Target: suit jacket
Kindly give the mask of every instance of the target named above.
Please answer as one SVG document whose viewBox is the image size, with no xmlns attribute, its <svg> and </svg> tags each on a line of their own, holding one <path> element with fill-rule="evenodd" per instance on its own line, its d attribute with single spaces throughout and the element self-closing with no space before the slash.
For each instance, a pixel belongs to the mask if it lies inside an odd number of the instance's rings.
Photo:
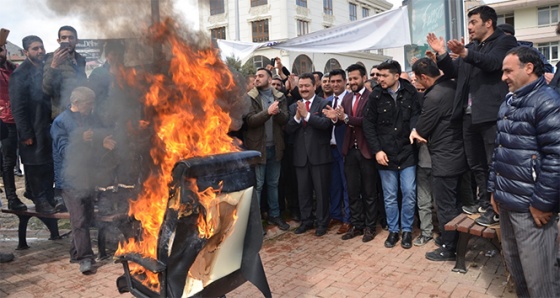
<svg viewBox="0 0 560 298">
<path fill-rule="evenodd" d="M 334 128 L 334 134 L 337 147 L 339 153 L 342 155 L 342 151 L 344 139 L 344 136 L 346 128 L 345 127 L 340 125 L 336 125 Z M 327 98 L 327 100 L 332 107 L 334 108 L 333 102 L 334 100 L 334 95 L 331 96 Z M 343 97 L 339 97 L 337 104 L 340 105 L 342 104 Z M 349 94 L 346 92 L 342 94 Z"/>
<path fill-rule="evenodd" d="M 332 155 L 330 147 L 330 141 L 332 130 L 332 121 L 323 115 L 322 110 L 328 105 L 328 101 L 320 97 L 316 96 L 315 97 L 309 111 L 310 115 L 309 121 L 305 124 L 304 120 L 297 123 L 294 118 L 296 113 L 297 103 L 292 104 L 289 109 L 290 115 L 286 128 L 287 133 L 293 135 L 294 139 L 293 164 L 297 167 L 301 167 L 306 166 L 308 162 L 312 165 L 318 165 L 332 163 Z"/>
<path fill-rule="evenodd" d="M 366 88 L 360 98 L 356 112 L 356 115 L 352 115 L 352 102 L 355 95 L 353 92 L 348 92 L 343 99 L 342 106 L 349 119 L 348 123 L 345 125 L 339 125 L 345 123 L 338 120 L 337 125 L 345 127 L 345 131 L 342 152 L 345 157 L 349 150 L 354 144 L 354 139 L 356 139 L 358 147 L 362 155 L 367 159 L 371 159 L 372 155 L 367 144 L 364 134 L 362 124 L 363 116 L 363 112 L 369 98 L 371 92 Z"/>
</svg>

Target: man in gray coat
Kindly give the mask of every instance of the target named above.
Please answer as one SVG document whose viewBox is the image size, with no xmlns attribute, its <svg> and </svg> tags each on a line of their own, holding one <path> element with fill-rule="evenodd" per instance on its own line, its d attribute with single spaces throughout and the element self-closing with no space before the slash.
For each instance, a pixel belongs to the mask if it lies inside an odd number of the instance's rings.
<svg viewBox="0 0 560 298">
<path fill-rule="evenodd" d="M 247 93 L 251 103 L 251 107 L 249 113 L 244 117 L 247 124 L 247 130 L 244 137 L 246 149 L 255 150 L 261 152 L 261 156 L 256 167 L 256 178 L 257 182 L 256 189 L 259 204 L 264 183 L 266 183 L 267 187 L 267 201 L 269 209 L 268 218 L 268 223 L 278 226 L 282 230 L 286 230 L 290 227 L 281 217 L 279 206 L 278 186 L 281 168 L 281 162 L 284 149 L 284 139 L 282 127 L 288 120 L 288 113 L 286 99 L 283 93 L 280 92 L 271 86 L 272 76 L 270 71 L 264 68 L 259 68 L 256 73 L 254 84 L 256 86 Z"/>
</svg>

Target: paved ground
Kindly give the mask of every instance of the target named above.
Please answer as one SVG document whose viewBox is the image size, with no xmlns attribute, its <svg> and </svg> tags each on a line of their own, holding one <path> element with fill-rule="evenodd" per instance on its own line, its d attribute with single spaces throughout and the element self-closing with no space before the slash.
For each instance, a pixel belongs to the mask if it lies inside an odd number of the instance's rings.
<svg viewBox="0 0 560 298">
<path fill-rule="evenodd" d="M 332 229 L 325 237 L 315 237 L 312 232 L 302 235 L 281 232 L 275 228 L 269 230 L 261 254 L 270 286 L 275 297 L 515 297 L 505 287 L 504 269 L 499 256 L 485 257 L 486 252 L 494 248 L 484 240 L 471 241 L 471 252 L 466 256 L 469 269 L 467 274 L 452 273 L 453 262 L 434 263 L 426 260 L 423 255 L 436 247 L 432 242 L 423 247 L 405 250 L 398 246 L 390 250 L 382 246 L 388 232 L 378 230 L 379 235 L 371 242 L 365 244 L 358 238 L 343 242 Z M 96 263 L 97 273 L 86 277 L 78 272 L 78 264 L 70 264 L 68 258 L 69 238 L 49 242 L 47 230 L 38 222 L 28 234 L 30 249 L 21 251 L 13 251 L 17 244 L 17 231 L 13 227 L 0 229 L 0 252 L 12 251 L 17 256 L 14 262 L 0 265 L 0 297 L 130 297 L 130 294 L 119 295 L 115 283 L 116 278 L 123 273 L 121 265 L 106 261 Z M 246 283 L 227 297 L 260 297 L 260 293 L 253 285 Z M 13 226 L 14 220 L 2 215 L 0 222 L 9 222 L 8 226 Z"/>
</svg>

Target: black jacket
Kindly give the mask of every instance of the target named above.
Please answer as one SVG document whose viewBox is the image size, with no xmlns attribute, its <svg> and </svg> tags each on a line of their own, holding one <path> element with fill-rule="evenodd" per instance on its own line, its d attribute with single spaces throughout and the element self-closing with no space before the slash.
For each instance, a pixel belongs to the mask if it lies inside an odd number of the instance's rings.
<svg viewBox="0 0 560 298">
<path fill-rule="evenodd" d="M 20 156 L 23 163 L 27 165 L 39 165 L 52 163 L 52 149 L 50 133 L 51 107 L 50 97 L 44 93 L 42 87 L 43 71 L 43 67 L 35 67 L 27 58 L 14 72 L 10 78 L 9 92 L 12 111 L 16 125 L 19 139 Z M 21 143 L 22 140 L 33 139 L 33 144 L 28 146 Z"/>
<path fill-rule="evenodd" d="M 462 119 L 463 112 L 467 104 L 470 92 L 472 99 L 472 123 L 474 124 L 495 121 L 498 110 L 507 92 L 507 85 L 501 80 L 502 72 L 502 63 L 507 51 L 517 46 L 517 42 L 514 36 L 506 35 L 501 29 L 496 28 L 495 32 L 482 43 L 474 42 L 467 45 L 468 55 L 463 59 L 458 57 L 454 62 L 448 54 L 438 56 L 438 66 L 446 75 L 457 79 L 457 87 L 456 91 L 452 117 L 452 121 Z"/>
<path fill-rule="evenodd" d="M 529 205 L 545 212 L 558 212 L 560 196 L 560 95 L 547 86 L 543 77 L 535 81 L 521 88 L 512 94 L 508 94 L 509 98 L 501 106 L 498 114 L 496 144 L 493 155 L 488 184 L 488 191 L 494 193 L 494 199 L 499 203 L 501 208 L 517 212 L 529 212 Z"/>
<path fill-rule="evenodd" d="M 420 113 L 420 106 L 419 104 L 421 96 L 416 89 L 411 83 L 403 79 L 399 79 L 400 85 L 396 101 L 392 97 L 386 89 L 382 89 L 380 85 L 376 86 L 372 91 L 365 109 L 362 123 L 365 137 L 373 156 L 380 151 L 384 151 L 389 159 L 388 167 L 377 164 L 378 168 L 384 170 L 400 170 L 417 164 L 417 156 L 415 147 L 410 143 L 409 138 L 412 128 L 414 128 L 418 117 Z"/>
<path fill-rule="evenodd" d="M 453 106 L 453 102 L 456 86 L 454 81 L 441 77 L 436 81 L 434 85 L 427 89 L 424 94 L 424 101 L 422 107 L 422 111 L 418 119 L 416 129 L 418 134 L 428 140 L 428 146 L 432 162 L 432 175 L 438 177 L 458 176 L 467 170 L 467 166 L 464 149 L 461 125 L 452 125 L 450 120 Z"/>
</svg>

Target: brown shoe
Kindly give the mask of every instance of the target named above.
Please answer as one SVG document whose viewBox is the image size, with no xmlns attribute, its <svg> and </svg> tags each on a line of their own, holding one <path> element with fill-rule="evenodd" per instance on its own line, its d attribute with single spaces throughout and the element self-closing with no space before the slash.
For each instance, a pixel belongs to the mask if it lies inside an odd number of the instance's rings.
<svg viewBox="0 0 560 298">
<path fill-rule="evenodd" d="M 331 219 L 329 222 L 329 223 L 328 227 L 331 228 L 336 225 L 342 224 L 342 221 L 341 221 L 337 219 Z"/>
<path fill-rule="evenodd" d="M 351 224 L 347 223 L 343 223 L 340 227 L 337 232 L 337 234 L 344 234 L 348 232 L 352 226 Z"/>
</svg>

